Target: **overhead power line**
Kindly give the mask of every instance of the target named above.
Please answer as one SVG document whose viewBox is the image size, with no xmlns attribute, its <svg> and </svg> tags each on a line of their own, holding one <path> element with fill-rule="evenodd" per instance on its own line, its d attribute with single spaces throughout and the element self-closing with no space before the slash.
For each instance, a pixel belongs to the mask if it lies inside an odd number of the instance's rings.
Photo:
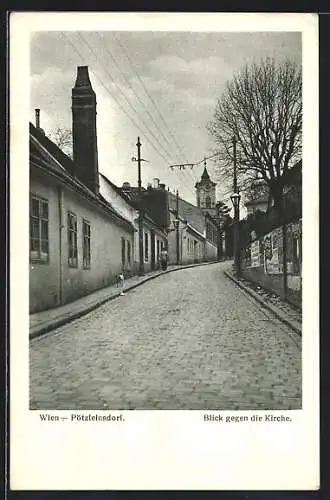
<svg viewBox="0 0 330 500">
<path fill-rule="evenodd" d="M 108 87 L 98 75 L 94 71 L 94 76 L 99 83 L 104 89 L 111 97 L 118 106 L 121 111 L 126 115 L 138 131 L 140 127 L 136 121 L 127 110 L 124 106 L 117 98 L 113 91 Z M 169 156 L 167 151 L 165 149 L 166 156 L 163 154 L 150 138 L 146 132 L 146 139 L 159 156 L 167 163 Z M 66 40 L 69 44 L 79 56 L 84 63 L 86 58 L 78 48 L 75 45 L 71 40 L 67 34 L 63 33 L 61 34 Z M 102 65 L 98 60 L 97 56 L 94 51 L 90 46 L 87 41 L 86 42 L 80 34 L 79 35 L 82 40 L 92 53 L 95 59 L 101 68 L 108 74 L 113 82 L 111 75 L 104 69 Z M 186 187 L 191 192 L 194 197 L 195 193 L 190 186 L 190 182 Z M 137 114 L 136 110 L 133 107 L 133 111 Z M 146 126 L 144 125 L 146 129 L 150 132 Z M 129 102 L 131 109 L 132 106 Z M 158 143 L 158 139 L 156 138 L 156 139 Z"/>
<path fill-rule="evenodd" d="M 131 68 L 138 79 L 146 94 L 153 106 L 155 110 L 169 134 L 179 154 L 179 157 L 181 157 L 181 161 L 186 161 L 185 156 L 182 149 L 178 143 L 169 126 L 165 120 L 157 105 L 152 96 L 149 92 L 143 80 L 140 76 L 138 72 L 135 67 L 135 65 L 130 56 L 123 43 L 119 39 L 116 35 L 113 36 L 122 50 L 130 64 Z M 190 181 L 194 184 L 194 180 L 191 175 L 187 174 Z"/>
<path fill-rule="evenodd" d="M 219 155 L 221 153 L 216 153 L 210 156 L 206 157 L 205 157 L 201 160 L 197 162 L 192 163 L 176 164 L 169 165 L 169 167 L 172 171 L 174 168 L 178 168 L 180 170 L 184 170 L 187 168 L 193 169 L 194 167 L 199 165 L 207 160 Z"/>
<path fill-rule="evenodd" d="M 130 64 L 132 69 L 134 72 L 145 92 L 150 101 L 161 120 L 163 124 L 168 131 L 171 138 L 177 149 L 183 158 L 184 156 L 182 149 L 178 143 L 170 128 L 165 120 L 152 96 L 149 92 L 144 82 L 137 71 L 133 62 L 130 56 L 123 43 L 119 39 L 115 34 L 114 37 L 124 53 Z"/>
<path fill-rule="evenodd" d="M 166 157 L 170 157 L 167 151 L 159 140 L 157 136 L 153 133 L 145 122 L 131 103 L 123 91 L 119 88 L 117 88 L 117 92 L 124 98 L 129 107 L 134 113 L 138 115 L 138 118 L 148 132 L 158 144 L 162 150 Z M 87 46 L 94 56 L 96 61 L 102 69 L 107 74 L 111 81 L 115 84 L 115 82 L 112 76 L 107 69 L 103 67 L 103 66 L 99 61 L 99 59 L 94 50 L 85 38 L 79 32 L 78 34 L 79 36 Z"/>
<path fill-rule="evenodd" d="M 115 58 L 113 54 L 107 46 L 103 39 L 99 33 L 97 33 L 97 35 L 101 41 L 107 53 L 115 65 L 128 86 L 132 91 L 134 95 L 144 110 L 150 118 L 156 129 L 163 138 L 170 148 L 172 146 L 171 145 L 169 141 L 162 131 L 145 105 L 141 99 L 138 94 L 134 89 L 129 80 L 125 74 L 120 67 L 120 66 Z"/>
<path fill-rule="evenodd" d="M 139 120 L 143 123 L 144 127 L 158 144 L 163 152 L 162 156 L 164 160 L 164 154 L 168 158 L 170 158 L 170 154 L 159 140 L 157 136 L 153 133 L 135 108 L 130 102 L 125 94 L 122 89 L 116 89 L 125 100 L 132 111 L 137 115 Z M 95 52 L 91 46 L 85 38 L 79 32 L 78 34 L 82 40 L 87 46 L 92 53 L 94 57 L 97 61 L 99 65 L 107 74 L 114 84 L 115 83 L 113 78 L 107 69 L 106 70 L 99 60 Z M 128 86 L 132 89 L 135 95 L 136 95 L 126 76 L 120 68 L 114 57 L 112 55 L 107 47 L 105 46 L 106 50 L 108 54 L 114 62 L 117 68 L 120 72 Z M 188 183 L 188 188 L 195 197 L 195 195 L 192 189 Z M 157 150 L 160 154 L 158 147 Z M 102 42 L 104 46 L 104 42 L 102 41 Z M 157 129 L 159 131 L 158 126 Z"/>
</svg>

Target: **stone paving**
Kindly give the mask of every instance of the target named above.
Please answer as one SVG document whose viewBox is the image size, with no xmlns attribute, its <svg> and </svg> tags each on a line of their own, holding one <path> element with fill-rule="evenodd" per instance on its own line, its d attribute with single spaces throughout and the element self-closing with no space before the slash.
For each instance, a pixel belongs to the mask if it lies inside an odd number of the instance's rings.
<svg viewBox="0 0 330 500">
<path fill-rule="evenodd" d="M 178 271 L 161 276 L 107 303 L 83 317 L 30 342 L 30 409 L 163 409 L 274 410 L 301 408 L 301 351 L 300 338 L 286 326 L 261 309 L 259 305 L 224 275 L 223 271 L 229 264 L 220 263 Z"/>
</svg>

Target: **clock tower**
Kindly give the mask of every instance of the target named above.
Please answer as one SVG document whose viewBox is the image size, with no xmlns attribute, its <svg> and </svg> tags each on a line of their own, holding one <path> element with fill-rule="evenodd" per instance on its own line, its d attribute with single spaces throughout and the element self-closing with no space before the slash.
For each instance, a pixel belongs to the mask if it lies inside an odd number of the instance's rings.
<svg viewBox="0 0 330 500">
<path fill-rule="evenodd" d="M 208 213 L 212 216 L 216 216 L 216 191 L 215 193 L 216 184 L 210 178 L 208 173 L 205 158 L 204 163 L 204 170 L 200 181 L 195 184 L 197 203 L 197 207 L 199 207 L 204 213 Z"/>
</svg>

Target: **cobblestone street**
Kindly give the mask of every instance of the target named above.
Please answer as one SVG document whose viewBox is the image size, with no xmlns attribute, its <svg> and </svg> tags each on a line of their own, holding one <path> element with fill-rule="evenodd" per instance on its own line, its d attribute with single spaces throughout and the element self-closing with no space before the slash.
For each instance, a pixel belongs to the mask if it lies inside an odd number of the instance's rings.
<svg viewBox="0 0 330 500">
<path fill-rule="evenodd" d="M 83 317 L 30 342 L 30 408 L 37 409 L 215 409 L 223 410 L 292 409 L 301 408 L 301 347 L 298 335 L 267 313 L 222 273 L 229 263 L 218 263 L 173 272 L 150 281 L 109 302 Z"/>
</svg>

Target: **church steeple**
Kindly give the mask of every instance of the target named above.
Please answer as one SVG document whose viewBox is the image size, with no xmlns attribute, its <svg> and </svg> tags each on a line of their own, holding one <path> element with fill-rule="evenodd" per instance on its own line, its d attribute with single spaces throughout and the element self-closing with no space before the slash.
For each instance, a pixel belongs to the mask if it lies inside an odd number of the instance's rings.
<svg viewBox="0 0 330 500">
<path fill-rule="evenodd" d="M 207 169 L 206 163 L 206 159 L 204 159 L 204 170 L 202 175 L 201 178 L 202 181 L 209 180 L 210 180 L 210 179 Z"/>
<path fill-rule="evenodd" d="M 201 180 L 195 184 L 197 201 L 197 206 L 202 209 L 202 210 L 211 214 L 215 213 L 216 198 L 215 193 L 215 188 L 216 184 L 210 179 L 209 174 L 207 170 L 207 166 L 206 159 L 204 159 L 204 170 L 201 177 Z"/>
</svg>

